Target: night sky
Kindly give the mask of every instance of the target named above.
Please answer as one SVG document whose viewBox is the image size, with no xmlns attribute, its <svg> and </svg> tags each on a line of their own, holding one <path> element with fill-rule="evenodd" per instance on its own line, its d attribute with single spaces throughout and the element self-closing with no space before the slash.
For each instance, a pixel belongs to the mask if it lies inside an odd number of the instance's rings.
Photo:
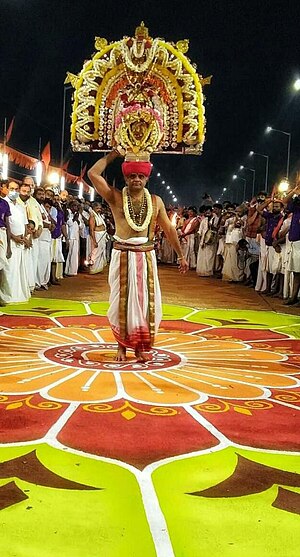
<svg viewBox="0 0 300 557">
<path fill-rule="evenodd" d="M 234 197 L 233 188 L 242 188 L 242 182 L 232 182 L 232 176 L 241 164 L 257 169 L 257 191 L 264 187 L 264 159 L 256 156 L 255 161 L 246 157 L 251 149 L 270 156 L 270 190 L 274 181 L 285 174 L 287 150 L 287 137 L 279 133 L 263 134 L 266 125 L 292 133 L 291 156 L 291 176 L 300 166 L 300 93 L 295 93 L 291 87 L 296 77 L 300 77 L 299 36 L 300 6 L 299 0 L 289 1 L 201 0 L 187 1 L 151 0 L 108 2 L 88 0 L 0 0 L 1 13 L 0 124 L 2 128 L 5 115 L 9 121 L 15 116 L 15 125 L 10 145 L 34 156 L 38 155 L 39 136 L 43 146 L 51 140 L 52 162 L 59 163 L 63 85 L 67 70 L 75 74 L 81 70 L 84 60 L 90 58 L 94 51 L 94 36 L 101 36 L 110 40 L 119 40 L 125 35 L 133 35 L 136 26 L 144 19 L 152 37 L 161 37 L 174 42 L 185 37 L 190 39 L 189 59 L 197 64 L 199 75 L 213 75 L 212 85 L 205 87 L 206 103 L 207 132 L 203 155 L 199 157 L 162 155 L 153 157 L 155 168 L 172 187 L 181 202 L 200 205 L 203 192 L 208 191 L 217 200 L 223 187 L 232 187 L 229 197 Z M 90 165 L 97 156 L 75 153 L 70 164 L 70 171 L 79 172 L 81 160 Z M 69 120 L 67 116 L 66 127 L 65 155 L 68 159 Z M 153 176 L 152 189 L 161 194 L 161 189 Z M 247 173 L 249 196 L 251 192 L 251 173 Z M 70 98 L 66 108 L 70 115 Z"/>
</svg>

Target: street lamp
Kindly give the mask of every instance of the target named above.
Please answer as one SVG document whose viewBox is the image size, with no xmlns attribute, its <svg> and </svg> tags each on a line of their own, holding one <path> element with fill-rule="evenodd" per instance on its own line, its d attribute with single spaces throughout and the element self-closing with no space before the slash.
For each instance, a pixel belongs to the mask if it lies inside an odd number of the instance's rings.
<svg viewBox="0 0 300 557">
<path fill-rule="evenodd" d="M 269 126 L 266 129 L 266 133 L 270 133 L 272 131 L 280 133 L 285 135 L 288 136 L 288 140 L 287 159 L 286 178 L 289 179 L 289 174 L 290 158 L 291 140 L 291 133 L 276 129 Z"/>
<path fill-rule="evenodd" d="M 300 78 L 297 78 L 294 83 L 293 86 L 296 91 L 299 91 L 300 89 Z"/>
<path fill-rule="evenodd" d="M 289 187 L 289 183 L 287 179 L 282 179 L 278 187 L 278 191 L 281 193 L 284 193 L 288 191 Z"/>
<path fill-rule="evenodd" d="M 249 168 L 250 167 L 240 166 L 240 170 L 246 170 L 251 171 L 253 175 L 252 178 L 252 198 L 254 197 L 255 189 L 255 169 Z"/>
<path fill-rule="evenodd" d="M 244 182 L 243 197 L 243 201 L 245 201 L 246 195 L 246 186 L 247 184 L 246 179 L 245 179 L 241 177 L 236 174 L 234 174 L 232 178 L 233 178 L 233 180 L 239 179 L 240 180 Z M 239 167 L 242 169 L 245 167 Z"/>
<path fill-rule="evenodd" d="M 250 157 L 254 156 L 258 156 L 262 157 L 266 159 L 265 178 L 265 191 L 267 191 L 268 187 L 268 181 L 269 163 L 269 156 L 259 153 L 252 151 L 250 151 L 249 154 Z"/>
</svg>

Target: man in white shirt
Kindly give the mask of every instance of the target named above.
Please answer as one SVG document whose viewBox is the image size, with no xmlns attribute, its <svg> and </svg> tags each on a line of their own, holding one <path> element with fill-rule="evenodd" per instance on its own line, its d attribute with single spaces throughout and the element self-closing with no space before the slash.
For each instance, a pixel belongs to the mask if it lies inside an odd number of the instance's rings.
<svg viewBox="0 0 300 557">
<path fill-rule="evenodd" d="M 27 302 L 30 297 L 30 291 L 29 287 L 25 254 L 25 249 L 27 244 L 26 235 L 26 227 L 28 222 L 25 208 L 16 202 L 19 195 L 19 185 L 13 181 L 8 182 L 8 193 L 5 199 L 8 202 L 11 214 L 8 218 L 11 236 L 11 256 L 7 261 L 4 271 L 3 281 L 0 290 L 0 298 L 5 303 L 10 303 Z"/>
</svg>

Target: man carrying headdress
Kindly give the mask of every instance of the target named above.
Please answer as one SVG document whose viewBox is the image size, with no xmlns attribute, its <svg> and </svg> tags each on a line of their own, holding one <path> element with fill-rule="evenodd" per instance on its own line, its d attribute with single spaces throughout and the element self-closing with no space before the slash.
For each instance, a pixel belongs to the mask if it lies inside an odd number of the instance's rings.
<svg viewBox="0 0 300 557">
<path fill-rule="evenodd" d="M 101 175 L 109 163 L 119 156 L 118 152 L 113 151 L 98 161 L 90 170 L 88 174 L 96 190 L 110 205 L 115 222 L 116 230 L 109 273 L 110 295 L 108 317 L 111 327 L 118 344 L 117 361 L 126 361 L 126 347 L 134 350 L 138 362 L 143 362 L 151 360 L 151 351 L 161 319 L 161 295 L 157 272 L 156 258 L 154 248 L 154 232 L 156 223 L 162 228 L 178 257 L 179 271 L 184 274 L 188 269 L 188 264 L 184 257 L 178 239 L 177 234 L 168 217 L 161 198 L 148 192 L 146 185 L 152 169 L 152 164 L 147 161 L 131 161 L 123 162 L 122 169 L 126 186 L 120 191 L 108 185 L 105 179 Z"/>
</svg>

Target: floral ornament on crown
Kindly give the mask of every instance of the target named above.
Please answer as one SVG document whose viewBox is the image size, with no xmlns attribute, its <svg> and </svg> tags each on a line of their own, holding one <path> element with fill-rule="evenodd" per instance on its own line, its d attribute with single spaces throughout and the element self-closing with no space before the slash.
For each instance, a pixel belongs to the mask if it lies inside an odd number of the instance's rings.
<svg viewBox="0 0 300 557">
<path fill-rule="evenodd" d="M 186 38 L 175 43 L 151 37 L 143 21 L 136 29 L 134 37 L 125 36 L 121 40 L 110 43 L 104 38 L 96 37 L 95 46 L 97 50 L 92 59 L 85 62 L 79 75 L 69 74 L 66 81 L 74 87 L 71 133 L 71 141 L 74 151 L 105 151 L 116 148 L 122 155 L 136 155 L 141 160 L 148 160 L 151 153 L 155 152 L 162 153 L 167 152 L 201 154 L 205 133 L 204 99 L 202 89 L 211 80 L 197 74 L 196 67 L 187 57 L 189 42 Z"/>
</svg>

